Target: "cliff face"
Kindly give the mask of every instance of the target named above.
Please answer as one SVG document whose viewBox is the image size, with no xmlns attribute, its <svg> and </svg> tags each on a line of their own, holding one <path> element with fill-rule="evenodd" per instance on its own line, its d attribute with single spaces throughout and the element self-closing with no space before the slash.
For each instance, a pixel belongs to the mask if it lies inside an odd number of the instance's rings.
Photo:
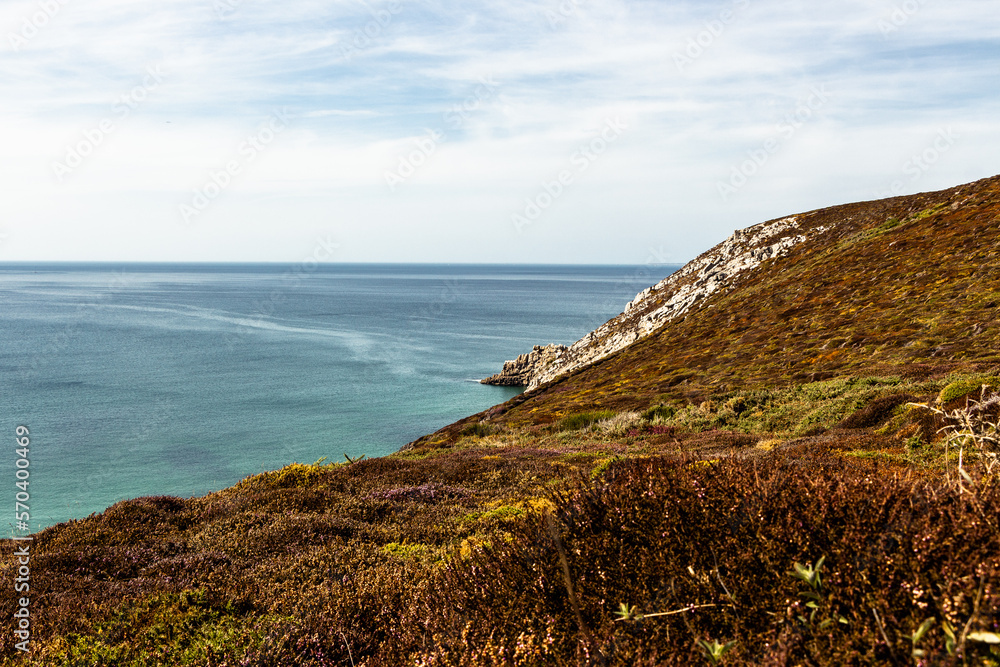
<svg viewBox="0 0 1000 667">
<path fill-rule="evenodd" d="M 488 378 L 481 380 L 482 384 L 501 386 L 528 386 L 534 378 L 543 375 L 549 366 L 567 350 L 566 346 L 553 344 L 546 346 L 535 346 L 531 352 L 521 355 L 515 360 L 505 362 L 501 372 Z"/>
<path fill-rule="evenodd" d="M 685 314 L 700 301 L 717 292 L 731 290 L 739 281 L 740 275 L 768 259 L 782 255 L 791 248 L 828 229 L 823 226 L 801 228 L 797 216 L 764 223 L 736 232 L 726 240 L 700 256 L 669 277 L 639 293 L 625 308 L 623 312 L 569 347 L 553 345 L 545 347 L 536 346 L 533 351 L 505 364 L 502 373 L 486 379 L 484 383 L 534 388 L 559 376 L 590 364 L 624 348 Z"/>
</svg>

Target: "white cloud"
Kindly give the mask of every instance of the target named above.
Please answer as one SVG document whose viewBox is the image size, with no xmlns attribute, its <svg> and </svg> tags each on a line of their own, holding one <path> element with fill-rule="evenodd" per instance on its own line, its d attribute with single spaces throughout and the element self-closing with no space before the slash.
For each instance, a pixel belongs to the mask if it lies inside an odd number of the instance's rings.
<svg viewBox="0 0 1000 667">
<path fill-rule="evenodd" d="M 861 1 L 815 5 L 759 0 L 714 3 L 606 0 L 491 3 L 393 0 L 265 3 L 254 0 L 170 0 L 151 5 L 130 0 L 33 0 L 0 7 L 0 94 L 0 180 L 9 237 L 0 248 L 0 259 L 288 259 L 320 229 L 341 228 L 345 257 L 372 260 L 643 262 L 647 245 L 668 244 L 677 262 L 693 256 L 739 226 L 818 206 L 872 197 L 899 181 L 907 192 L 944 187 L 998 172 L 1000 96 L 995 86 L 1000 19 L 985 0 L 959 0 L 943 5 Z M 613 117 L 627 118 L 629 129 L 528 229 L 516 234 L 510 219 Z M 190 229 L 180 225 L 177 209 L 240 154 L 244 142 L 283 108 L 289 125 L 247 164 Z M 780 139 L 778 147 L 734 195 L 722 200 L 717 186 L 770 138 Z M 905 164 L 943 128 L 954 127 L 961 138 L 916 179 Z M 384 175 L 415 155 L 427 130 L 444 134 L 403 185 L 391 192 Z M 114 127 L 60 184 L 52 165 L 89 140 L 107 119 Z M 788 132 L 788 121 L 820 86 L 830 97 Z M 162 80 L 132 100 L 151 69 L 162 72 Z M 40 26 L 42 6 L 59 7 Z M 496 85 L 482 94 L 483 79 Z M 122 96 L 132 103 L 122 115 Z"/>
</svg>

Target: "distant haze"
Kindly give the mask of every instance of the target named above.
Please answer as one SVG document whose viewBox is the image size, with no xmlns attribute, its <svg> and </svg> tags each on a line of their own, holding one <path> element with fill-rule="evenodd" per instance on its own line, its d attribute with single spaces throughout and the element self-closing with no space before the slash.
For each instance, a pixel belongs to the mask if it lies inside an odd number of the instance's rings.
<svg viewBox="0 0 1000 667">
<path fill-rule="evenodd" d="M 668 263 L 685 262 L 741 227 L 791 213 L 852 201 L 938 189 L 1000 173 L 1000 12 L 988 0 L 843 2 L 578 0 L 433 2 L 412 0 L 164 0 L 17 0 L 0 5 L 0 262 L 22 260 Z"/>
</svg>

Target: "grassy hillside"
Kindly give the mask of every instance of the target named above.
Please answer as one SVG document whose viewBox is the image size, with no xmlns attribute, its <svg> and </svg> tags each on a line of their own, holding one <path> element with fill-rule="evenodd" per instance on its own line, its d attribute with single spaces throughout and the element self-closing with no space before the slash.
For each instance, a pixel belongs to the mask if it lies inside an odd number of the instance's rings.
<svg viewBox="0 0 1000 667">
<path fill-rule="evenodd" d="M 827 231 L 743 276 L 734 288 L 703 301 L 696 310 L 607 359 L 420 439 L 396 455 L 369 461 L 288 466 L 198 499 L 148 498 L 119 503 L 103 513 L 43 530 L 32 546 L 32 653 L 19 655 L 9 621 L 0 626 L 0 657 L 11 665 L 699 665 L 1000 664 L 1000 465 L 996 465 L 1000 378 L 1000 177 L 937 193 L 825 209 L 798 216 L 800 226 Z M 0 544 L 0 578 L 12 582 L 17 566 L 12 542 Z M 10 585 L 0 588 L 0 614 L 11 619 L 16 602 Z"/>
</svg>

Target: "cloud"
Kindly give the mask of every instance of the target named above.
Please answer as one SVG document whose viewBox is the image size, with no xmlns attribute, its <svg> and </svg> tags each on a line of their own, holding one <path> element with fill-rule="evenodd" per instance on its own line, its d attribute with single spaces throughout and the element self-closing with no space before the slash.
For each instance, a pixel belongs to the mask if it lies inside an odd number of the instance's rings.
<svg viewBox="0 0 1000 667">
<path fill-rule="evenodd" d="M 738 227 L 799 210 L 875 196 L 896 186 L 906 192 L 932 189 L 994 174 L 1000 139 L 996 73 L 1000 19 L 983 0 L 884 2 L 856 1 L 824 5 L 748 0 L 715 3 L 606 0 L 551 0 L 502 3 L 388 0 L 260 2 L 256 0 L 169 0 L 151 5 L 128 0 L 24 0 L 0 8 L 0 82 L 6 103 L 0 113 L 0 175 L 8 219 L 0 259 L 289 259 L 319 228 L 344 235 L 347 260 L 642 262 L 650 246 L 669 245 L 675 262 L 690 258 Z M 587 146 L 614 117 L 630 126 L 530 226 L 517 231 L 511 220 Z M 277 112 L 288 116 L 288 127 L 254 155 L 198 218 L 197 231 L 181 225 L 178 209 L 232 162 Z M 925 170 L 906 166 L 949 127 L 958 138 Z M 734 170 L 754 171 L 727 197 L 719 185 L 733 185 Z M 778 144 L 754 170 L 745 164 L 772 140 Z M 79 165 L 61 178 L 56 166 L 85 151 Z M 386 174 L 414 171 L 392 189 Z M 825 91 L 823 103 L 809 105 L 817 89 Z"/>
</svg>

